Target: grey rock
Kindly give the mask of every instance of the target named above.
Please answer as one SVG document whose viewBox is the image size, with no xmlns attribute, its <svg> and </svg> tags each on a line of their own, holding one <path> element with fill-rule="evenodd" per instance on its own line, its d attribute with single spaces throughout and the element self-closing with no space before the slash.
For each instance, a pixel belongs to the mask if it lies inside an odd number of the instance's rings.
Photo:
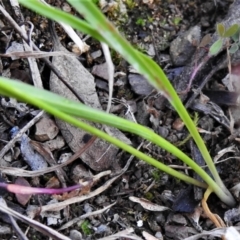
<svg viewBox="0 0 240 240">
<path fill-rule="evenodd" d="M 167 222 L 173 224 L 182 225 L 186 226 L 187 225 L 187 221 L 185 217 L 181 214 L 174 214 L 170 213 L 168 216 Z"/>
<path fill-rule="evenodd" d="M 170 55 L 172 62 L 174 66 L 183 66 L 187 64 L 192 57 L 195 51 L 197 46 L 195 44 L 200 42 L 201 36 L 201 31 L 199 26 L 194 26 L 184 33 L 176 38 L 177 39 L 173 40 L 170 46 Z"/>
<path fill-rule="evenodd" d="M 182 226 L 166 225 L 165 226 L 165 233 L 166 237 L 170 237 L 172 239 L 177 240 L 181 240 L 185 239 L 191 235 L 199 233 L 193 228 L 191 227 Z"/>
<path fill-rule="evenodd" d="M 229 226 L 236 222 L 239 222 L 240 218 L 240 212 L 238 208 L 234 208 L 232 209 L 231 209 L 225 212 L 224 215 L 224 219 Z"/>
<path fill-rule="evenodd" d="M 71 230 L 70 233 L 69 238 L 73 240 L 82 240 L 82 238 L 83 240 L 82 235 L 79 231 L 75 230 Z"/>
<path fill-rule="evenodd" d="M 96 76 L 106 80 L 108 81 L 109 76 L 108 75 L 108 64 L 106 63 L 102 63 L 104 64 L 95 65 L 92 70 L 92 74 Z"/>
<path fill-rule="evenodd" d="M 169 132 L 169 130 L 165 127 L 159 126 L 158 129 L 158 134 L 164 138 L 166 138 L 168 136 Z"/>
<path fill-rule="evenodd" d="M 96 87 L 98 87 L 100 89 L 108 92 L 109 88 L 108 86 L 108 82 L 105 81 L 100 79 L 96 79 L 95 83 L 96 81 Z"/>
<path fill-rule="evenodd" d="M 29 138 L 24 134 L 21 139 L 21 145 L 20 150 L 21 148 L 22 155 L 24 159 L 28 164 L 31 168 L 33 170 L 38 170 L 42 169 L 47 168 L 48 165 L 46 161 L 39 153 L 35 152 L 33 148 L 31 146 L 29 142 Z"/>
<path fill-rule="evenodd" d="M 155 237 L 159 240 L 163 240 L 164 239 L 162 233 L 160 232 L 156 232 Z"/>
<path fill-rule="evenodd" d="M 108 232 L 110 232 L 110 228 L 106 225 L 102 224 L 96 228 L 94 228 L 95 232 L 95 233 L 100 234 Z"/>
<path fill-rule="evenodd" d="M 97 51 L 91 53 L 91 57 L 94 59 L 99 58 L 97 57 L 101 57 L 102 53 L 101 50 L 97 50 Z"/>
<path fill-rule="evenodd" d="M 143 95 L 145 96 L 150 94 L 154 89 L 148 82 L 145 77 L 142 76 L 137 74 L 129 74 L 128 78 L 129 80 L 129 82 L 134 93 L 138 94 L 139 95 Z"/>
<path fill-rule="evenodd" d="M 11 232 L 12 232 L 10 227 L 6 225 L 1 224 L 0 229 L 0 234 L 2 235 L 11 234 Z"/>
<path fill-rule="evenodd" d="M 38 170 L 42 169 L 47 168 L 48 165 L 45 159 L 38 153 L 34 150 L 30 143 L 30 140 L 26 134 L 23 134 L 21 138 L 21 140 L 20 147 L 23 158 L 26 162 L 31 168 L 33 170 Z M 10 132 L 13 139 L 13 137 L 15 137 L 19 130 L 19 128 L 17 127 L 13 127 Z"/>
</svg>

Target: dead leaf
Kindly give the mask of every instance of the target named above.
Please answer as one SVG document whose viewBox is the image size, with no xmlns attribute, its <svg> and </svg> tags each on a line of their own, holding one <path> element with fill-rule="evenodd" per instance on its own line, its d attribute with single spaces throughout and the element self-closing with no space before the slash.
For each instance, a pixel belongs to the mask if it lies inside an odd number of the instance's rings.
<svg viewBox="0 0 240 240">
<path fill-rule="evenodd" d="M 164 206 L 161 206 L 151 202 L 146 199 L 142 198 L 139 198 L 132 196 L 128 198 L 131 200 L 131 201 L 139 203 L 143 208 L 148 210 L 151 211 L 164 211 L 169 210 L 169 208 Z"/>
<path fill-rule="evenodd" d="M 58 179 L 54 176 L 55 177 L 51 177 L 46 184 L 46 188 L 60 188 L 60 183 Z"/>
<path fill-rule="evenodd" d="M 20 194 L 16 193 L 15 195 L 19 203 L 24 206 L 27 204 L 30 199 L 32 195 L 33 194 Z M 31 187 L 27 180 L 21 177 L 18 177 L 15 182 L 15 184 L 24 186 Z"/>
<path fill-rule="evenodd" d="M 80 185 L 81 183 L 82 188 L 79 190 L 75 190 L 70 192 L 66 192 L 61 195 L 53 195 L 53 198 L 58 200 L 61 201 L 62 201 L 73 198 L 74 197 L 84 195 L 89 193 L 94 182 L 92 181 L 94 180 L 90 180 L 88 181 L 84 181 L 80 182 L 79 180 Z"/>
</svg>

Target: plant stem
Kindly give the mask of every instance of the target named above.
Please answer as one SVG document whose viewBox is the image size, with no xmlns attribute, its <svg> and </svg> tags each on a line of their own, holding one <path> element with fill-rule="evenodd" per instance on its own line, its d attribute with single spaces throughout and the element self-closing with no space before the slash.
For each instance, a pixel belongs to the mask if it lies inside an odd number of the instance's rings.
<svg viewBox="0 0 240 240">
<path fill-rule="evenodd" d="M 57 194 L 62 194 L 66 192 L 70 192 L 78 189 L 80 190 L 84 187 L 81 185 L 76 185 L 69 187 L 56 189 L 52 188 L 43 188 L 31 187 L 15 184 L 0 183 L 0 187 L 3 188 L 4 188 L 8 191 L 17 194 L 52 194 L 50 195 Z"/>
<path fill-rule="evenodd" d="M 202 205 L 204 212 L 208 217 L 215 225 L 217 228 L 226 227 L 224 223 L 221 223 L 221 221 L 219 221 L 216 217 L 210 210 L 208 207 L 207 202 L 207 200 L 210 194 L 213 192 L 211 188 L 207 188 L 206 193 L 205 191 L 204 196 L 202 200 Z"/>
</svg>

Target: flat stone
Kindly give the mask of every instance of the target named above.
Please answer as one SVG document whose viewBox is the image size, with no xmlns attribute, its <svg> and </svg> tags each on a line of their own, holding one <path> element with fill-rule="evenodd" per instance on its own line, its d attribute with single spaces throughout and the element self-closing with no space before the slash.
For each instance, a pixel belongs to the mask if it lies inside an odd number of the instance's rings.
<svg viewBox="0 0 240 240">
<path fill-rule="evenodd" d="M 141 76 L 143 75 L 133 74 L 129 74 L 128 78 L 129 80 L 129 84 L 130 84 L 133 91 L 135 93 L 139 95 L 143 95 L 145 96 L 150 94 L 154 89 L 148 82 L 145 77 Z"/>
<path fill-rule="evenodd" d="M 97 50 L 97 51 L 91 53 L 91 57 L 94 59 L 99 58 L 97 57 L 101 57 L 102 53 L 101 50 Z"/>
<path fill-rule="evenodd" d="M 192 57 L 196 50 L 198 43 L 200 43 L 201 35 L 201 30 L 199 26 L 194 26 L 184 33 L 173 40 L 170 46 L 170 55 L 172 62 L 174 66 L 185 66 L 192 58 Z"/>
<path fill-rule="evenodd" d="M 102 63 L 104 64 L 95 65 L 92 70 L 92 73 L 93 75 L 101 78 L 108 81 L 108 67 L 107 63 Z"/>
<path fill-rule="evenodd" d="M 43 143 L 43 145 L 49 148 L 50 150 L 51 151 L 58 150 L 65 146 L 65 142 L 62 136 L 57 136 L 57 137 L 53 139 Z"/>
<path fill-rule="evenodd" d="M 79 231 L 75 230 L 71 230 L 70 233 L 69 237 L 71 238 L 69 239 L 76 240 L 82 240 L 82 238 L 83 240 L 82 235 Z"/>
<path fill-rule="evenodd" d="M 57 126 L 53 120 L 49 118 L 43 118 L 38 122 L 36 123 L 35 128 L 36 126 L 35 139 L 42 142 L 44 141 L 47 141 L 51 139 L 55 138 L 59 131 L 59 130 Z"/>
</svg>

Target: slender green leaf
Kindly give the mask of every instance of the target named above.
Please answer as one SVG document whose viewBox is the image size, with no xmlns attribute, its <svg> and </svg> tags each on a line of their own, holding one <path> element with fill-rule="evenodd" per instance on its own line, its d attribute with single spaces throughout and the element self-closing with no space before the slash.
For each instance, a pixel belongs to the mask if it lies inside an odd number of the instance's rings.
<svg viewBox="0 0 240 240">
<path fill-rule="evenodd" d="M 84 105 L 64 98 L 44 90 L 35 88 L 26 84 L 3 78 L 0 78 L 0 94 L 22 100 L 36 106 L 73 125 L 78 127 L 111 143 L 141 159 L 165 172 L 182 180 L 205 188 L 205 185 L 161 163 L 149 157 L 141 152 L 117 139 L 112 137 L 100 130 L 93 127 L 70 116 L 68 108 L 75 106 L 75 110 L 72 114 L 76 115 L 76 113 L 83 116 L 83 118 L 89 120 L 91 115 L 95 115 L 94 112 L 101 113 L 96 121 L 97 122 L 105 122 L 113 126 L 115 124 L 111 120 L 119 121 L 127 125 L 134 124 L 127 128 L 135 133 L 135 129 L 137 129 L 136 133 L 140 136 L 142 136 L 156 144 L 164 148 L 166 147 L 163 139 L 152 131 L 142 126 L 106 113 L 98 110 L 94 110 Z M 219 197 L 222 201 L 231 206 L 234 205 L 235 202 L 231 195 L 223 188 L 214 182 L 212 178 L 199 166 L 176 147 L 172 145 L 172 149 L 176 148 L 173 152 L 178 155 L 180 159 L 184 160 L 196 173 L 200 175 Z M 54 102 L 55 100 L 60 101 L 60 105 L 63 104 L 63 105 L 67 104 L 67 110 L 63 106 L 58 109 L 59 103 Z M 82 110 L 89 110 L 89 112 L 80 113 Z M 167 142 L 165 143 L 171 146 L 171 143 Z M 121 129 L 126 129 L 123 125 Z M 109 122 L 109 118 L 113 118 L 110 120 L 111 124 Z M 52 105 L 48 103 L 52 101 Z M 33 91 L 36 95 L 32 94 Z M 63 110 L 66 110 L 66 114 Z"/>
<path fill-rule="evenodd" d="M 148 128 L 143 126 L 116 116 L 112 114 L 109 114 L 103 111 L 91 108 L 81 103 L 71 101 L 48 91 L 33 87 L 29 85 L 19 82 L 8 80 L 2 78 L 0 84 L 1 89 L 9 89 L 20 97 L 22 101 L 26 101 L 24 92 L 28 92 L 28 98 L 32 99 L 33 98 L 40 102 L 44 102 L 49 105 L 60 111 L 75 117 L 79 117 L 83 119 L 104 124 L 109 125 L 128 132 L 135 134 L 144 138 L 152 142 L 171 153 L 180 159 L 193 168 L 198 167 L 198 165 L 193 161 L 185 154 L 180 150 L 172 144 Z M 6 94 L 6 90 L 2 91 L 0 88 L 0 94 Z M 202 169 L 199 171 L 203 171 Z"/>
<path fill-rule="evenodd" d="M 116 51 L 120 52 L 125 59 L 137 70 L 147 78 L 150 83 L 158 89 L 162 91 L 165 96 L 176 110 L 190 132 L 196 143 L 214 178 L 217 183 L 223 188 L 225 192 L 229 193 L 229 192 L 224 185 L 217 171 L 210 155 L 203 141 L 196 128 L 187 111 L 183 105 L 176 92 L 170 83 L 166 76 L 162 70 L 154 61 L 135 50 L 119 33 L 114 27 L 91 1 L 83 1 L 67 0 L 80 14 L 84 14 L 85 19 L 97 30 L 98 29 L 100 34 L 105 37 L 111 47 L 113 47 Z"/>
<path fill-rule="evenodd" d="M 48 91 L 36 88 L 26 84 L 3 78 L 0 78 L 0 94 L 11 97 L 17 98 L 34 105 L 47 111 L 57 117 L 96 136 L 97 136 L 109 142 L 141 159 L 163 171 L 171 175 L 189 183 L 194 184 L 201 187 L 206 187 L 206 184 L 198 181 L 177 171 L 146 155 L 125 143 L 107 134 L 106 133 L 71 116 L 70 116 L 68 107 L 72 105 L 75 106 L 75 112 L 72 113 L 72 115 L 77 115 L 76 111 L 84 118 L 88 120 L 90 119 L 90 115 L 95 112 L 102 113 L 100 116 L 103 119 L 107 120 L 107 118 L 112 117 L 115 122 L 119 121 L 123 124 L 130 125 L 132 124 L 132 126 L 128 126 L 129 131 L 133 127 L 132 132 L 134 132 L 134 128 L 138 128 L 138 134 L 143 135 L 148 138 L 156 138 L 156 142 L 160 141 L 165 140 L 160 137 L 150 130 L 142 126 L 98 110 L 98 111 L 79 103 L 66 99 Z M 203 178 L 212 183 L 213 187 L 217 189 L 218 187 L 214 181 L 210 178 L 208 174 L 193 161 L 189 157 L 189 161 L 190 161 L 193 168 L 199 168 L 197 172 L 201 172 Z M 54 101 L 59 101 L 64 105 L 58 109 L 59 103 L 54 104 Z M 87 113 L 80 114 L 82 109 L 84 113 L 84 108 L 89 110 L 91 113 Z M 37 93 L 34 98 L 32 92 Z M 159 145 L 166 143 L 171 144 L 167 142 L 164 142 Z M 29 95 L 25 93 L 29 91 Z M 180 149 L 175 148 L 180 152 Z M 97 122 L 103 122 L 101 121 L 94 121 Z M 63 110 L 66 110 L 66 114 Z M 172 145 L 173 149 L 175 147 Z"/>
<path fill-rule="evenodd" d="M 181 117 L 194 139 L 218 185 L 222 188 L 221 199 L 233 203 L 234 201 L 226 188 L 223 184 L 214 165 L 207 149 L 203 141 L 189 115 L 178 96 L 176 92 L 168 80 L 166 76 L 160 67 L 148 57 L 137 51 L 126 41 L 91 1 L 83 1 L 67 0 L 79 13 L 83 15 L 85 19 L 91 27 L 93 31 L 91 35 L 95 37 L 99 40 L 105 41 L 108 45 L 120 53 L 127 61 L 133 65 L 133 67 L 146 77 L 153 86 L 162 91 Z M 18 0 L 26 6 L 30 3 L 32 9 L 37 9 L 38 12 L 40 8 L 44 9 L 40 5 L 36 7 L 35 6 L 36 1 L 32 1 Z M 60 21 L 71 25 L 71 21 L 69 21 L 63 17 Z M 78 29 L 76 25 L 76 19 L 70 19 L 75 21 L 72 26 Z M 149 132 L 145 134 L 150 138 Z M 153 142 L 157 139 L 150 139 Z M 53 14 L 50 18 L 54 18 Z M 220 30 L 220 34 L 222 34 L 222 30 Z M 73 106 L 72 102 L 69 106 Z M 45 103 L 47 101 L 41 100 Z M 89 117 L 89 115 L 82 117 Z M 98 35 L 95 35 L 97 31 Z M 23 95 L 23 100 L 25 99 Z"/>
</svg>

